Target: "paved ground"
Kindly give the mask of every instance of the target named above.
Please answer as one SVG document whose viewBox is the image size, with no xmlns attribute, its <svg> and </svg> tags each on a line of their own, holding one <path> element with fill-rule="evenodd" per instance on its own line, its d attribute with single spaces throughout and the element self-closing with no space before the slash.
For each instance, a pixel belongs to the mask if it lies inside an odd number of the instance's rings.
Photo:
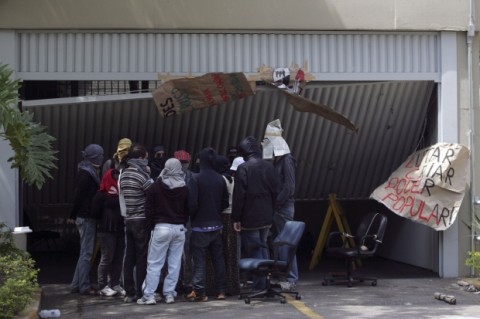
<svg viewBox="0 0 480 319">
<path fill-rule="evenodd" d="M 39 278 L 43 288 L 42 309 L 59 308 L 62 314 L 60 318 L 113 318 L 117 319 L 128 318 L 186 318 L 205 319 L 228 318 L 324 318 L 328 319 L 355 318 L 480 318 L 480 295 L 465 291 L 456 284 L 458 279 L 439 279 L 431 272 L 405 265 L 379 259 L 365 262 L 362 271 L 376 272 L 379 278 L 376 288 L 368 284 L 360 284 L 350 288 L 343 285 L 322 286 L 322 278 L 329 270 L 324 267 L 311 271 L 306 268 L 306 264 L 301 266 L 301 280 L 297 286 L 302 295 L 302 300 L 290 300 L 285 304 L 270 300 L 254 301 L 247 305 L 236 297 L 230 297 L 223 301 L 210 301 L 203 303 L 193 303 L 180 300 L 168 305 L 162 302 L 156 305 L 146 306 L 123 303 L 121 299 L 96 296 L 81 296 L 69 293 L 68 282 L 73 272 L 73 265 L 67 261 L 75 260 L 60 254 L 38 262 L 42 269 Z M 455 296 L 458 303 L 454 306 L 433 298 L 435 291 Z"/>
</svg>

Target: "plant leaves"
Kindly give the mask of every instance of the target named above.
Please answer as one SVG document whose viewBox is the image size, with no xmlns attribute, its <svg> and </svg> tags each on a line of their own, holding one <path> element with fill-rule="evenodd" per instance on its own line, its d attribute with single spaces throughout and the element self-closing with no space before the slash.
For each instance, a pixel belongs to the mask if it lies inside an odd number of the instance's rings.
<svg viewBox="0 0 480 319">
<path fill-rule="evenodd" d="M 55 138 L 46 133 L 46 128 L 38 123 L 33 122 L 33 114 L 27 111 L 22 113 L 15 104 L 18 97 L 19 80 L 11 80 L 12 71 L 5 65 L 0 65 L 0 131 L 3 127 L 3 131 L 0 135 L 8 141 L 15 155 L 8 159 L 11 164 L 11 168 L 19 168 L 21 179 L 29 185 L 34 185 L 40 190 L 47 178 L 52 178 L 50 171 L 57 168 L 55 164 L 57 151 L 53 149 L 52 144 L 55 140 Z"/>
</svg>

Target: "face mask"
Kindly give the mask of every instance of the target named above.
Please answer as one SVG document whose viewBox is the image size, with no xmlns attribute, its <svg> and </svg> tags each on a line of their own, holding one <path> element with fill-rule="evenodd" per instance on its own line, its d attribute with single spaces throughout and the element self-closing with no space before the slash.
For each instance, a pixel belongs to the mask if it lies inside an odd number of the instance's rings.
<svg viewBox="0 0 480 319">
<path fill-rule="evenodd" d="M 102 155 L 95 157 L 96 158 L 90 160 L 93 166 L 98 167 L 103 163 L 103 155 Z"/>
</svg>

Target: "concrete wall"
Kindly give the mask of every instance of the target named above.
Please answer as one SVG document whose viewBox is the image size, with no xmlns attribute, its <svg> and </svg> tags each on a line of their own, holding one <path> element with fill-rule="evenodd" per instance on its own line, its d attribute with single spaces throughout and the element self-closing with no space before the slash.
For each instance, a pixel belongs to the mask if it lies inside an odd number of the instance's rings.
<svg viewBox="0 0 480 319">
<path fill-rule="evenodd" d="M 230 29 L 257 30 L 441 30 L 466 30 L 469 10 L 469 1 L 463 0 L 361 0 L 299 0 L 295 1 L 281 0 L 246 0 L 242 1 L 230 0 L 179 0 L 175 1 L 147 0 L 138 1 L 116 0 L 21 0 L 2 0 L 0 4 L 0 28 L 79 29 L 183 29 L 226 30 Z"/>
</svg>

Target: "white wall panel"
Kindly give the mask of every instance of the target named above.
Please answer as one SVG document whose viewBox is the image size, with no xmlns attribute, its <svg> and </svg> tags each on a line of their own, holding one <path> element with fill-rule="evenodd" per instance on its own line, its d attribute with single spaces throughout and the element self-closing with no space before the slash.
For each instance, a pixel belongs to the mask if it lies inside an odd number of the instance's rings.
<svg viewBox="0 0 480 319">
<path fill-rule="evenodd" d="M 208 72 L 235 72 L 256 73 L 259 66 L 281 67 L 297 64 L 313 74 L 317 80 L 356 80 L 369 74 L 368 80 L 389 80 L 402 79 L 439 81 L 439 66 L 438 33 L 365 33 L 345 34 L 341 33 L 319 34 L 267 34 L 245 33 L 241 34 L 211 33 L 144 33 L 114 32 L 110 33 L 90 32 L 52 32 L 18 31 L 17 36 L 17 63 L 16 68 L 19 77 L 25 80 L 80 80 L 89 79 L 106 80 L 157 79 L 157 73 L 188 74 L 198 75 Z"/>
</svg>

